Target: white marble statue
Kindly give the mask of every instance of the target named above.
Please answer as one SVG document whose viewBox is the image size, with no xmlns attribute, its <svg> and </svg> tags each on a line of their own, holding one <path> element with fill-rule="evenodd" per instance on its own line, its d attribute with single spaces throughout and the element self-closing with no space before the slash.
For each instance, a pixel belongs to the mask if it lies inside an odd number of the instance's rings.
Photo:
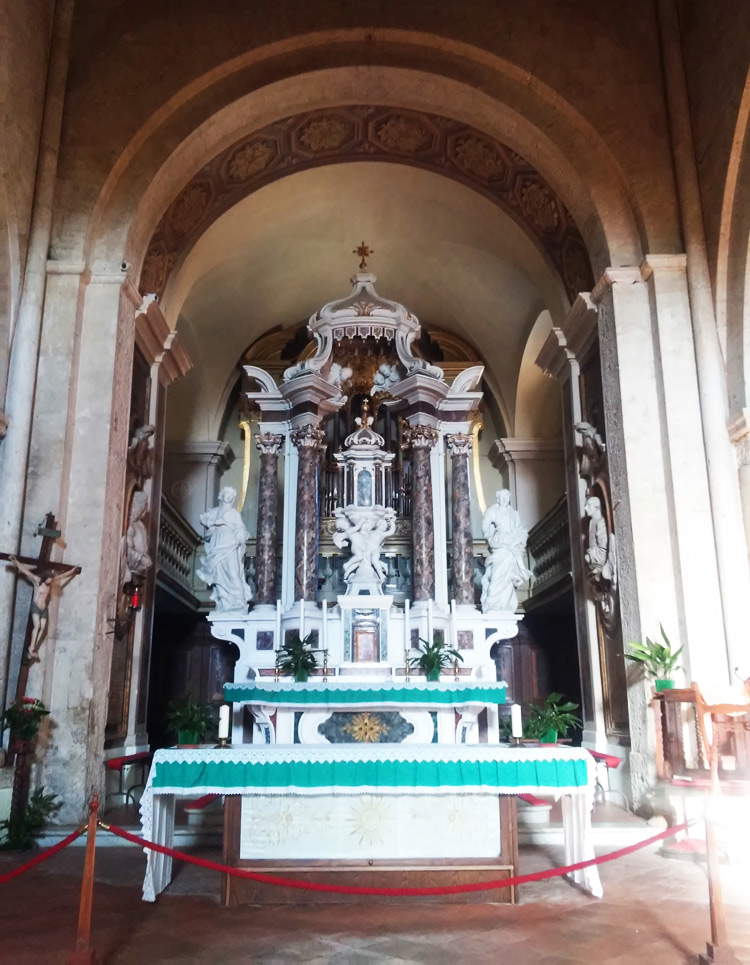
<svg viewBox="0 0 750 965">
<path fill-rule="evenodd" d="M 584 554 L 584 558 L 590 578 L 594 583 L 603 583 L 616 584 L 616 558 L 614 550 L 614 535 L 609 532 L 607 522 L 602 513 L 601 502 L 597 496 L 590 496 L 586 501 L 584 509 L 589 519 L 586 549 Z"/>
<path fill-rule="evenodd" d="M 401 380 L 401 375 L 396 365 L 386 363 L 382 363 L 378 368 L 373 377 L 373 383 L 370 389 L 370 394 L 374 395 L 378 393 L 387 393 L 392 386 Z"/>
<path fill-rule="evenodd" d="M 347 593 L 356 593 L 359 586 L 374 584 L 378 592 L 382 592 L 382 586 L 387 574 L 387 567 L 379 560 L 383 542 L 396 531 L 396 514 L 392 508 L 350 509 L 337 508 L 335 512 L 336 520 L 335 529 L 332 538 L 337 547 L 342 548 L 349 542 L 352 555 L 343 566 L 343 575 L 348 587 Z"/>
<path fill-rule="evenodd" d="M 123 551 L 124 561 L 124 583 L 142 583 L 154 563 L 149 554 L 149 535 L 144 518 L 148 510 L 148 498 L 145 492 L 137 489 L 132 496 L 128 519 L 128 524 L 124 539 Z"/>
<path fill-rule="evenodd" d="M 533 576 L 525 563 L 525 550 L 528 533 L 522 524 L 518 513 L 510 504 L 510 492 L 506 488 L 496 492 L 496 503 L 489 507 L 484 514 L 482 528 L 489 549 L 482 584 L 481 606 L 483 612 L 498 611 L 515 611 L 518 604 L 516 589 Z"/>
<path fill-rule="evenodd" d="M 220 491 L 217 506 L 201 515 L 199 520 L 208 531 L 207 542 L 196 575 L 211 587 L 211 595 L 217 611 L 246 610 L 252 594 L 245 577 L 244 560 L 246 542 L 249 536 L 240 514 L 234 507 L 237 492 L 233 487 L 226 486 Z"/>
</svg>

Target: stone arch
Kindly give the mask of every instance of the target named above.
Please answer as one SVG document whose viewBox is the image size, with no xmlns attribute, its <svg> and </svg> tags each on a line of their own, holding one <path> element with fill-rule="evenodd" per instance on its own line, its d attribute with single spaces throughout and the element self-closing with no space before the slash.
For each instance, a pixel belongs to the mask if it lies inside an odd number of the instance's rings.
<svg viewBox="0 0 750 965">
<path fill-rule="evenodd" d="M 472 125 L 530 161 L 558 195 L 580 229 L 597 275 L 606 265 L 639 261 L 647 242 L 648 227 L 630 196 L 620 169 L 599 135 L 567 101 L 514 65 L 477 48 L 435 36 L 404 31 L 362 31 L 358 29 L 299 37 L 251 52 L 194 81 L 151 116 L 123 150 L 92 204 L 84 253 L 93 266 L 118 264 L 123 257 L 138 267 L 156 225 L 175 198 L 174 184 L 185 186 L 202 166 L 227 146 L 268 121 L 291 116 L 289 107 L 352 104 L 357 85 L 381 92 L 380 104 L 432 112 L 437 105 L 451 104 L 450 118 Z M 184 114 L 197 98 L 197 91 L 213 90 L 212 109 L 188 121 Z M 316 58 L 324 46 L 328 63 L 348 62 L 359 66 L 323 69 Z M 268 83 L 267 65 L 273 59 L 273 83 Z M 428 73 L 423 67 L 428 52 L 431 61 Z M 316 70 L 304 75 L 305 64 Z M 227 103 L 216 107 L 222 94 Z"/>
<path fill-rule="evenodd" d="M 460 181 L 497 204 L 528 232 L 560 275 L 571 302 L 578 291 L 592 288 L 593 278 L 585 245 L 571 214 L 540 173 L 512 149 L 470 126 L 439 115 L 380 106 L 351 105 L 308 112 L 272 123 L 227 147 L 198 171 L 165 211 L 150 241 L 141 270 L 140 291 L 163 295 L 170 274 L 198 237 L 225 211 L 254 191 L 290 173 L 329 164 L 361 160 L 392 162 L 420 167 Z"/>
<path fill-rule="evenodd" d="M 743 95 L 737 116 L 723 194 L 716 267 L 716 309 L 718 329 L 725 342 L 728 399 L 730 414 L 737 415 L 747 406 L 750 377 L 750 138 L 750 71 L 748 71 Z"/>
<path fill-rule="evenodd" d="M 528 335 L 522 358 L 517 381 L 514 427 L 514 435 L 523 438 L 538 438 L 551 439 L 560 438 L 562 429 L 559 387 L 557 381 L 547 377 L 535 362 L 545 341 L 551 332 L 553 323 L 549 311 L 545 309 L 539 313 Z"/>
</svg>

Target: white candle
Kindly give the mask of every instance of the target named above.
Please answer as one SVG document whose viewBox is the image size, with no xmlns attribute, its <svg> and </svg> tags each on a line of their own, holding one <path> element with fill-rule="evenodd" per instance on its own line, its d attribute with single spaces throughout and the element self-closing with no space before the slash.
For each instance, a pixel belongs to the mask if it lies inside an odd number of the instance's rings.
<svg viewBox="0 0 750 965">
<path fill-rule="evenodd" d="M 226 704 L 222 704 L 219 709 L 219 718 L 218 735 L 219 739 L 228 739 L 230 727 L 230 707 Z"/>
<path fill-rule="evenodd" d="M 409 651 L 411 642 L 410 635 L 410 602 L 407 598 L 404 602 L 404 648 L 405 652 Z"/>
<path fill-rule="evenodd" d="M 282 606 L 280 598 L 276 602 L 276 625 L 275 648 L 276 650 L 280 649 L 282 644 L 281 635 Z"/>
<path fill-rule="evenodd" d="M 322 637 L 321 648 L 326 651 L 327 647 L 327 600 L 322 600 Z"/>
<path fill-rule="evenodd" d="M 523 728 L 521 706 L 515 703 L 511 705 L 511 735 L 515 738 L 521 738 L 523 735 Z"/>
<path fill-rule="evenodd" d="M 452 648 L 457 650 L 457 634 L 455 613 L 456 603 L 454 598 L 450 603 L 450 639 Z"/>
<path fill-rule="evenodd" d="M 433 620 L 432 601 L 430 598 L 427 602 L 427 638 L 431 646 L 433 642 Z"/>
<path fill-rule="evenodd" d="M 305 638 L 305 605 L 304 600 L 300 600 L 300 611 L 299 634 L 301 639 L 304 640 Z"/>
</svg>

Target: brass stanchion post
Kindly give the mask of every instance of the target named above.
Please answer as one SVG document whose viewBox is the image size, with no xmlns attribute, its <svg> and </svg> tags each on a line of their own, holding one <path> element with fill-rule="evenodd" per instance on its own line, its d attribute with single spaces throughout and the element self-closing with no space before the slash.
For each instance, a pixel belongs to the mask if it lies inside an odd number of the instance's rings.
<svg viewBox="0 0 750 965">
<path fill-rule="evenodd" d="M 95 952 L 91 942 L 91 931 L 93 900 L 96 836 L 98 819 L 99 799 L 97 794 L 93 794 L 89 803 L 89 812 L 87 826 L 87 842 L 81 886 L 79 910 L 75 948 L 68 960 L 68 965 L 94 965 L 96 958 Z"/>
</svg>

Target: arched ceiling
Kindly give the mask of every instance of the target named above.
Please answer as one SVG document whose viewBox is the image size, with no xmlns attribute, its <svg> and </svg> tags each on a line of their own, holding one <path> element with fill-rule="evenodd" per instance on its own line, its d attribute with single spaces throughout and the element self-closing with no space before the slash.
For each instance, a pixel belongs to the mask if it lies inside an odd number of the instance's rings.
<svg viewBox="0 0 750 965">
<path fill-rule="evenodd" d="M 582 236 L 568 210 L 539 172 L 515 151 L 469 125 L 436 114 L 383 106 L 345 105 L 294 115 L 270 124 L 224 149 L 196 173 L 166 210 L 150 242 L 141 271 L 140 291 L 163 294 L 171 273 L 194 242 L 219 215 L 254 191 L 292 172 L 333 163 L 374 159 L 410 165 L 434 171 L 474 188 L 511 216 L 527 233 L 559 273 L 571 301 L 592 284 L 591 268 Z"/>
<path fill-rule="evenodd" d="M 164 306 L 171 324 L 176 325 L 196 365 L 190 374 L 170 390 L 167 433 L 171 439 L 215 439 L 241 354 L 255 338 L 277 326 L 295 326 L 327 301 L 346 294 L 356 261 L 351 249 L 363 238 L 376 250 L 369 265 L 378 276 L 377 289 L 386 297 L 402 301 L 426 324 L 457 333 L 475 346 L 487 365 L 487 374 L 508 428 L 512 427 L 517 377 L 529 330 L 544 307 L 559 318 L 567 300 L 561 279 L 526 232 L 493 202 L 457 181 L 408 165 L 362 161 L 313 168 L 287 176 L 254 192 L 218 218 L 198 240 L 171 281 Z"/>
</svg>

